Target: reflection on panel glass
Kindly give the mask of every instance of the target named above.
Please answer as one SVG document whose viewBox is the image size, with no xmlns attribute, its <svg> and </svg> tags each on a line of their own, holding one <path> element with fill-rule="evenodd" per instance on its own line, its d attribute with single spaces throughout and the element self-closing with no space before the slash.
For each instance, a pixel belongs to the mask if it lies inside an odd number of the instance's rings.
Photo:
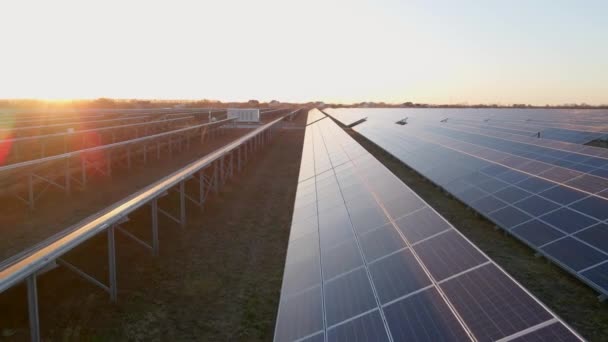
<svg viewBox="0 0 608 342">
<path fill-rule="evenodd" d="M 384 309 L 391 334 L 392 334 L 394 341 L 463 341 L 470 340 L 465 331 L 444 301 L 441 298 L 437 290 L 433 288 L 403 299 L 387 306 Z"/>
<path fill-rule="evenodd" d="M 546 310 L 493 265 L 486 265 L 477 269 L 464 273 L 441 284 L 442 288 L 478 340 L 487 341 L 494 341 L 548 320 L 552 317 Z"/>
</svg>

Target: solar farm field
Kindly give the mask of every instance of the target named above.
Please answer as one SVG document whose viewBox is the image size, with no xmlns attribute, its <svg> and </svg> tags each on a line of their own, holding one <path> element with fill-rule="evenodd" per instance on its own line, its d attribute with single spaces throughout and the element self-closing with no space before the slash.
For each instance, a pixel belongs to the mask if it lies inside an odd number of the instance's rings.
<svg viewBox="0 0 608 342">
<path fill-rule="evenodd" d="M 286 341 L 602 341 L 608 334 L 608 311 L 605 300 L 608 271 L 607 233 L 608 150 L 596 146 L 607 137 L 608 113 L 602 111 L 463 109 L 316 109 L 296 107 L 260 110 L 260 122 L 244 122 L 220 109 L 96 112 L 47 116 L 30 114 L 9 122 L 14 134 L 1 142 L 7 147 L 0 170 L 1 233 L 0 266 L 0 334 L 6 340 L 211 340 Z"/>
</svg>

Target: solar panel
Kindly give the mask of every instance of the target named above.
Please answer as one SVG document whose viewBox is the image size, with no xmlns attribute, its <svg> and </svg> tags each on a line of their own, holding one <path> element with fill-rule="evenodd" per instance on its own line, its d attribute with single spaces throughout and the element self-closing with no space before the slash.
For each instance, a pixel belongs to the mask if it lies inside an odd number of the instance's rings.
<svg viewBox="0 0 608 342">
<path fill-rule="evenodd" d="M 601 149 L 578 148 L 572 144 L 560 142 L 550 146 L 545 142 L 537 144 L 529 140 L 514 138 L 510 135 L 490 136 L 485 132 L 463 128 L 441 127 L 441 123 L 415 122 L 406 126 L 398 126 L 386 119 L 375 119 L 354 127 L 355 130 L 501 227 L 511 233 L 603 294 L 608 294 L 607 282 L 582 274 L 596 267 L 601 268 L 608 259 L 608 248 L 604 245 L 593 244 L 580 233 L 608 220 L 608 182 L 607 173 L 598 172 L 607 169 L 608 158 Z M 583 268 L 559 249 L 573 247 L 594 264 L 585 263 Z M 372 114 L 358 111 L 356 115 L 365 114 L 372 118 Z M 556 243 L 568 237 L 564 242 Z"/>
<path fill-rule="evenodd" d="M 482 340 L 526 336 L 549 325 L 556 324 L 564 328 L 567 336 L 578 339 L 577 335 L 504 272 L 331 120 L 318 118 L 306 128 L 299 183 L 297 191 L 274 339 L 278 341 L 403 341 Z M 487 291 L 482 301 L 472 301 L 468 291 Z"/>
<path fill-rule="evenodd" d="M 578 144 L 584 144 L 597 139 L 605 139 L 608 135 L 608 112 L 600 110 L 585 110 L 525 109 L 457 108 L 329 108 L 324 111 L 346 126 L 364 118 L 372 120 L 378 119 L 393 123 L 404 118 L 408 118 L 407 123 L 426 121 L 426 122 L 437 122 L 485 131 L 491 135 L 500 135 L 505 134 L 518 137 L 523 140 L 530 139 L 542 140 L 547 145 L 551 143 L 568 142 Z"/>
</svg>

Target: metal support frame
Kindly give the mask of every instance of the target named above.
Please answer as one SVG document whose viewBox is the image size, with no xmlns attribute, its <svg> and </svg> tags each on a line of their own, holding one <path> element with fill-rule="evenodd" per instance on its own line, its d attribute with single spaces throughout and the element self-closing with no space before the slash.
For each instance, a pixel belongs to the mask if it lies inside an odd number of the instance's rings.
<svg viewBox="0 0 608 342">
<path fill-rule="evenodd" d="M 30 330 L 30 340 L 34 342 L 40 341 L 40 331 L 39 312 L 38 305 L 37 282 L 37 274 L 32 274 L 27 278 L 26 283 L 27 287 L 28 309 L 28 314 Z"/>
<path fill-rule="evenodd" d="M 107 230 L 108 248 L 108 268 L 109 272 L 108 277 L 108 285 L 106 285 L 101 282 L 72 264 L 61 258 L 56 259 L 56 262 L 77 274 L 84 279 L 101 288 L 110 294 L 110 298 L 112 302 L 116 302 L 117 298 L 116 254 L 115 237 L 115 225 L 111 225 Z"/>
<path fill-rule="evenodd" d="M 108 239 L 108 252 L 109 274 L 109 287 L 110 297 L 112 302 L 117 302 L 117 284 L 116 257 L 115 234 L 115 225 L 113 225 L 107 229 Z"/>
<path fill-rule="evenodd" d="M 145 142 L 138 147 L 127 145 L 117 151 L 107 149 L 105 157 L 101 160 L 88 160 L 85 154 L 81 154 L 79 160 L 72 161 L 69 157 L 65 159 L 65 164 L 57 170 L 50 172 L 44 176 L 33 173 L 26 173 L 24 180 L 24 187 L 11 192 L 15 197 L 26 204 L 31 211 L 36 208 L 35 203 L 38 199 L 47 189 L 50 184 L 65 191 L 67 195 L 71 194 L 74 184 L 84 190 L 89 180 L 90 171 L 108 177 L 112 177 L 112 162 L 129 170 L 133 167 L 133 158 L 146 164 L 148 160 L 149 142 Z M 165 143 L 159 139 L 152 143 L 156 151 L 157 159 L 160 159 L 162 147 L 166 146 L 170 156 L 176 147 L 179 151 L 190 147 L 190 138 L 200 134 L 197 132 L 189 132 L 184 136 L 171 136 L 163 137 Z M 201 130 L 205 132 L 202 136 L 215 135 L 218 131 L 219 127 L 204 126 Z M 36 185 L 41 182 L 47 184 L 41 191 Z M 78 164 L 73 165 L 73 161 Z"/>
<path fill-rule="evenodd" d="M 151 202 L 151 210 L 152 232 L 152 252 L 154 256 L 158 256 L 159 254 L 159 244 L 158 221 L 158 200 L 154 198 Z"/>
<path fill-rule="evenodd" d="M 129 219 L 124 218 L 119 222 L 115 222 L 106 228 L 108 248 L 108 286 L 60 257 L 56 257 L 52 260 L 48 260 L 48 265 L 57 263 L 74 272 L 86 280 L 108 292 L 112 302 L 116 302 L 118 297 L 117 276 L 117 263 L 115 233 L 116 230 L 147 248 L 152 250 L 153 255 L 159 255 L 159 247 L 158 216 L 159 212 L 173 219 L 183 226 L 186 222 L 186 205 L 185 200 L 189 199 L 196 203 L 194 199 L 187 195 L 185 187 L 187 179 L 179 181 L 180 207 L 180 220 L 173 217 L 158 206 L 158 199 L 167 194 L 166 192 L 148 202 L 151 207 L 152 237 L 151 246 L 123 228 L 119 224 Z M 262 134 L 258 134 L 235 149 L 229 152 L 229 158 L 223 156 L 211 164 L 213 170 L 207 170 L 208 166 L 198 171 L 198 177 L 190 176 L 194 180 L 199 182 L 199 199 L 198 204 L 202 207 L 210 191 L 218 192 L 220 183 L 224 183 L 226 177 L 233 177 L 235 165 L 240 173 L 242 166 L 242 153 L 246 154 L 243 161 L 247 162 L 248 149 L 255 150 L 263 144 Z M 37 270 L 25 278 L 27 289 L 28 311 L 30 330 L 30 340 L 35 341 L 40 341 L 40 328 L 37 287 L 37 275 L 43 271 Z M 69 192 L 71 185 L 72 178 L 68 160 L 66 164 L 65 177 L 65 188 Z M 82 172 L 82 182 L 86 184 L 86 162 L 83 157 L 81 169 L 76 171 Z M 230 164 L 224 168 L 226 158 Z M 30 174 L 28 179 L 32 180 L 35 175 Z M 210 171 L 211 176 L 205 175 L 206 171 Z M 44 180 L 49 181 L 43 177 L 39 177 Z M 271 135 L 266 136 L 266 141 Z M 31 187 L 33 193 L 33 181 Z"/>
<path fill-rule="evenodd" d="M 179 183 L 180 203 L 180 224 L 183 228 L 186 224 L 186 208 L 185 195 L 186 197 L 185 190 L 185 180 Z"/>
</svg>

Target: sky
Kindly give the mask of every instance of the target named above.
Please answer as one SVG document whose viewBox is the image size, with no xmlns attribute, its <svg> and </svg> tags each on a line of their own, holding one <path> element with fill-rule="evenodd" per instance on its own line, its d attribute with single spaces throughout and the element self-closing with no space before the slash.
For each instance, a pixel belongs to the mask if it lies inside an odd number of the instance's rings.
<svg viewBox="0 0 608 342">
<path fill-rule="evenodd" d="M 225 101 L 273 100 L 296 102 L 315 101 L 351 103 L 364 101 L 442 103 L 552 104 L 573 103 L 608 104 L 608 1 L 517 0 L 511 1 L 473 1 L 459 0 L 413 1 L 403 0 L 347 1 L 313 0 L 199 1 L 109 0 L 70 1 L 64 0 L 6 0 L 0 2 L 0 98 L 40 98 L 47 99 L 100 98 L 217 99 Z"/>
</svg>

